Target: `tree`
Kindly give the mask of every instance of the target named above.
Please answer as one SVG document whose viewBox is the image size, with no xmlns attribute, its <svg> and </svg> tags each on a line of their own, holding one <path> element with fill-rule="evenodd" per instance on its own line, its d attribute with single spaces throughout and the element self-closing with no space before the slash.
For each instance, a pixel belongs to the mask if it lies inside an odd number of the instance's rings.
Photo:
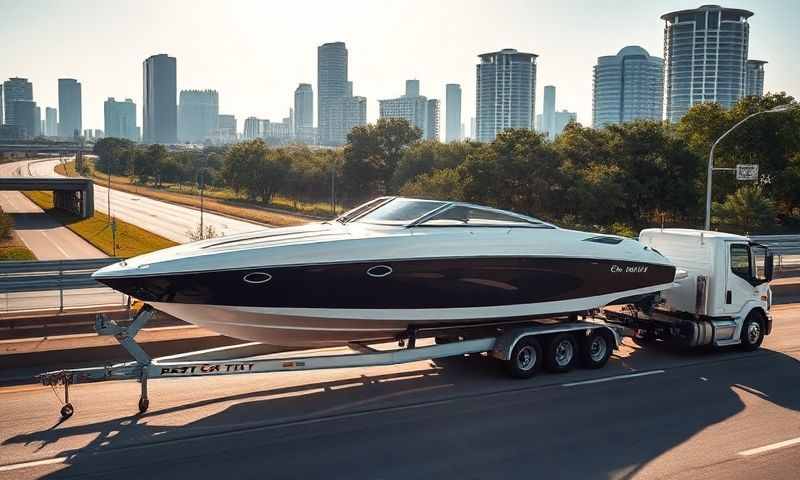
<svg viewBox="0 0 800 480">
<path fill-rule="evenodd" d="M 727 195 L 723 203 L 714 202 L 712 209 L 712 217 L 715 224 L 724 230 L 746 234 L 752 234 L 767 233 L 774 230 L 776 226 L 775 217 L 776 212 L 775 203 L 764 195 L 761 186 L 742 186 L 733 194 Z"/>
<path fill-rule="evenodd" d="M 377 123 L 354 127 L 348 136 L 348 142 L 344 149 L 344 160 L 343 171 L 345 179 L 344 187 L 349 196 L 356 202 L 375 195 L 385 193 L 389 188 L 390 182 L 405 149 L 421 138 L 421 130 L 410 125 L 405 119 L 381 118 Z"/>
<path fill-rule="evenodd" d="M 404 196 L 442 200 L 464 200 L 463 187 L 463 180 L 456 169 L 442 169 L 429 173 L 420 175 L 404 185 L 400 190 L 400 194 Z"/>
<path fill-rule="evenodd" d="M 222 176 L 226 184 L 232 188 L 237 195 L 242 190 L 246 191 L 252 196 L 252 192 L 250 188 L 253 184 L 253 176 L 262 162 L 267 157 L 268 149 L 266 144 L 261 138 L 249 141 L 243 142 L 236 144 L 226 153 L 222 170 Z"/>
</svg>

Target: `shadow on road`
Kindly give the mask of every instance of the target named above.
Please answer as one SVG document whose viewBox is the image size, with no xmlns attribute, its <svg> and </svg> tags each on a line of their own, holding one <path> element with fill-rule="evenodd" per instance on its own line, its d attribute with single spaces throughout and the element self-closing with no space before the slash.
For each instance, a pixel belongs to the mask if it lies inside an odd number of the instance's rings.
<svg viewBox="0 0 800 480">
<path fill-rule="evenodd" d="M 656 347 L 656 360 L 648 359 L 647 364 L 681 361 L 664 374 L 628 380 L 565 388 L 559 384 L 577 375 L 587 379 L 586 371 L 569 376 L 545 375 L 529 382 L 505 380 L 500 363 L 481 356 L 438 360 L 427 368 L 388 375 L 363 375 L 359 378 L 266 389 L 154 410 L 148 413 L 76 426 L 81 414 L 61 425 L 7 439 L 2 445 L 36 444 L 40 447 L 74 437 L 93 436 L 93 440 L 82 450 L 60 452 L 69 458 L 67 467 L 46 478 L 112 474 L 117 478 L 151 478 L 249 476 L 276 478 L 346 477 L 351 478 L 425 478 L 444 475 L 448 478 L 508 477 L 527 471 L 537 478 L 632 478 L 641 468 L 705 429 L 741 413 L 746 407 L 742 396 L 751 395 L 791 411 L 800 411 L 800 362 L 788 355 L 768 350 L 745 354 L 735 351 L 701 355 L 672 352 Z M 162 420 L 192 414 L 192 410 L 221 403 L 231 403 L 219 412 L 175 427 Z M 636 364 L 638 352 L 612 361 L 614 373 L 590 372 L 599 376 L 617 374 L 627 364 Z M 143 444 L 158 444 L 158 448 L 135 448 Z"/>
</svg>

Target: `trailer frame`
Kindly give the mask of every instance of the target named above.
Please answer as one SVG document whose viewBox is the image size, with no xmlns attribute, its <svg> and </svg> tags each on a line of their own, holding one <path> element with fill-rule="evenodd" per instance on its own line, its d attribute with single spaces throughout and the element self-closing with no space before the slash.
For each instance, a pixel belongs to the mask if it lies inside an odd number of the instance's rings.
<svg viewBox="0 0 800 480">
<path fill-rule="evenodd" d="M 550 338 L 563 341 L 566 347 L 571 337 L 575 347 L 566 359 L 561 371 L 571 368 L 584 352 L 577 349 L 591 348 L 593 352 L 586 353 L 591 368 L 602 367 L 627 333 L 625 327 L 608 323 L 590 314 L 580 319 L 575 315 L 565 321 L 543 324 L 534 320 L 524 324 L 511 324 L 509 328 L 498 329 L 497 335 L 458 338 L 454 340 L 426 346 L 416 346 L 417 337 L 423 329 L 411 329 L 397 339 L 399 347 L 395 349 L 377 349 L 365 343 L 352 343 L 347 345 L 353 353 L 330 355 L 319 355 L 319 350 L 291 352 L 300 355 L 285 357 L 281 354 L 245 356 L 263 345 L 255 342 L 184 353 L 152 359 L 134 339 L 156 311 L 147 304 L 133 318 L 129 325 L 123 326 L 101 314 L 96 317 L 95 330 L 99 335 L 112 336 L 133 357 L 133 361 L 104 366 L 50 371 L 37 375 L 38 380 L 44 385 L 56 388 L 62 385 L 65 393 L 60 415 L 66 420 L 76 411 L 70 400 L 70 385 L 118 380 L 138 380 L 142 386 L 137 410 L 142 414 L 149 409 L 148 383 L 150 379 L 230 375 L 390 365 L 450 357 L 485 353 L 510 365 L 512 375 L 523 378 L 531 376 L 543 362 L 537 357 L 542 351 L 539 339 Z M 533 363 L 527 369 L 517 370 L 512 367 L 524 357 Z M 579 346 L 577 341 L 590 341 L 591 347 Z M 596 343 L 603 349 L 594 351 Z"/>
</svg>

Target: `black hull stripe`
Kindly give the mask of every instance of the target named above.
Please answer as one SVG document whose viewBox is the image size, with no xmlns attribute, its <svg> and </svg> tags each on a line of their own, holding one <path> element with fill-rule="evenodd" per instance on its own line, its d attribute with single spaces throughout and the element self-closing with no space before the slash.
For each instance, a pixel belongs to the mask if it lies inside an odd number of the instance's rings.
<svg viewBox="0 0 800 480">
<path fill-rule="evenodd" d="M 672 282 L 675 270 L 673 266 L 623 261 L 560 257 L 511 257 L 507 256 L 409 260 L 395 260 L 298 266 L 265 267 L 161 276 L 96 278 L 110 287 L 144 301 L 157 302 L 259 307 L 366 309 L 405 309 L 450 308 L 496 306 L 558 301 L 624 292 Z M 377 265 L 390 266 L 391 273 L 380 277 L 370 276 L 366 272 Z M 269 274 L 269 281 L 257 283 L 249 282 L 244 279 L 265 279 L 264 275 L 246 277 L 255 273 Z"/>
</svg>

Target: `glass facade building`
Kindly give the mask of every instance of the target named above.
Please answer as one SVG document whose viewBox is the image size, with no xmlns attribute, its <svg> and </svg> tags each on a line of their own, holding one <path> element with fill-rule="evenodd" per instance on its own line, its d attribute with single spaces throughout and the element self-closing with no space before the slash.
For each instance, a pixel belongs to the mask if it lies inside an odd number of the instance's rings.
<svg viewBox="0 0 800 480">
<path fill-rule="evenodd" d="M 19 101 L 33 101 L 33 92 L 32 83 L 25 78 L 14 77 L 5 81 L 3 85 L 3 100 L 5 112 L 3 123 L 7 125 L 17 125 L 16 111 L 14 102 Z"/>
<path fill-rule="evenodd" d="M 536 77 L 536 54 L 519 52 L 513 48 L 504 50 L 479 55 L 480 61 L 476 67 L 476 139 L 483 142 L 493 141 L 497 134 L 508 128 L 519 128 L 532 129 L 534 125 Z"/>
<path fill-rule="evenodd" d="M 725 107 L 730 107 L 745 94 L 746 66 L 749 38 L 748 18 L 754 14 L 746 10 L 722 7 L 715 5 L 705 5 L 696 9 L 671 12 L 660 17 L 665 21 L 664 38 L 664 53 L 666 65 L 666 119 L 671 122 L 677 122 L 695 103 L 716 102 Z"/>
<path fill-rule="evenodd" d="M 109 97 L 104 103 L 104 122 L 105 136 L 110 137 L 122 138 L 134 141 L 138 141 L 138 136 L 136 114 L 136 104 L 129 98 L 124 101 L 116 101 L 113 97 Z"/>
<path fill-rule="evenodd" d="M 72 138 L 81 134 L 82 130 L 82 94 L 81 85 L 76 79 L 58 79 L 59 125 L 59 137 Z"/>
<path fill-rule="evenodd" d="M 173 144 L 177 143 L 177 96 L 176 59 L 165 54 L 159 54 L 147 58 L 143 64 L 143 143 Z"/>
<path fill-rule="evenodd" d="M 646 50 L 638 46 L 626 46 L 615 55 L 599 57 L 593 73 L 593 128 L 601 128 L 610 124 L 615 124 L 642 119 L 660 121 L 663 117 L 664 64 L 663 59 L 651 56 Z"/>
<path fill-rule="evenodd" d="M 763 96 L 764 88 L 764 65 L 768 62 L 759 60 L 748 60 L 746 66 L 746 80 L 745 95 L 750 96 L 755 96 L 759 97 Z"/>
<path fill-rule="evenodd" d="M 216 134 L 218 126 L 219 106 L 219 98 L 217 90 L 181 90 L 179 95 L 178 118 L 178 138 L 180 142 L 188 143 L 201 144 L 212 140 Z"/>
<path fill-rule="evenodd" d="M 462 98 L 461 91 L 461 86 L 458 84 L 446 84 L 446 117 L 445 142 L 459 141 L 463 134 L 461 131 L 462 127 L 461 116 L 461 102 Z"/>
</svg>

